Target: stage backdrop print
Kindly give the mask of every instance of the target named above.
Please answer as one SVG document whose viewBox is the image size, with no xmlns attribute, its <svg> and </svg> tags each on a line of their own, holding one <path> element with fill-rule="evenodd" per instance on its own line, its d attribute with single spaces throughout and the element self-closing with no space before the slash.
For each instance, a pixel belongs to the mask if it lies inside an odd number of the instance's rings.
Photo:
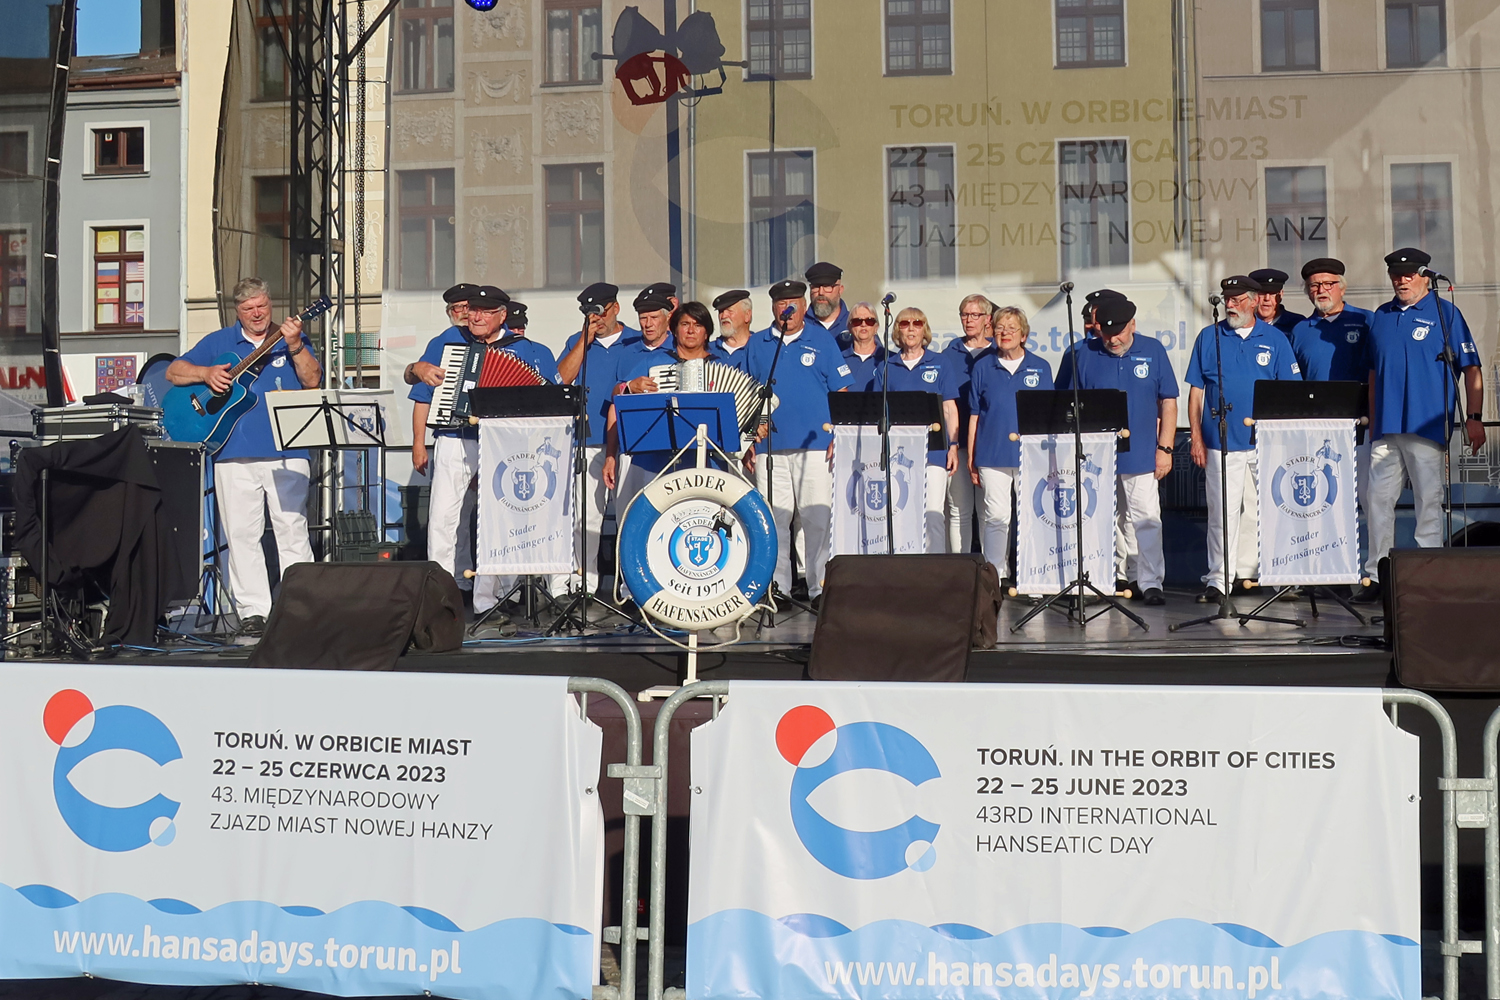
<svg viewBox="0 0 1500 1000">
<path fill-rule="evenodd" d="M 119 666 L 0 666 L 0 978 L 96 977 L 149 984 L 196 985 L 259 983 L 341 996 L 432 995 L 476 1000 L 589 997 L 596 975 L 602 888 L 602 816 L 596 791 L 602 743 L 598 729 L 582 719 L 564 678 Z"/>
<path fill-rule="evenodd" d="M 890 431 L 890 491 L 887 495 L 886 475 L 881 466 L 881 436 L 876 428 L 864 425 L 839 425 L 834 427 L 834 474 L 833 479 L 832 554 L 887 554 L 887 509 L 888 505 L 895 539 L 894 554 L 925 553 L 925 474 L 928 428 L 916 426 L 893 426 Z"/>
<path fill-rule="evenodd" d="M 1114 584 L 1115 485 L 1116 436 L 1111 433 L 1081 434 L 1084 455 L 1082 482 L 1075 482 L 1074 439 L 1071 435 L 1022 435 L 1017 507 L 1017 588 L 1020 593 L 1045 594 L 1058 593 L 1078 575 L 1076 516 L 1083 516 L 1085 564 L 1093 584 L 1108 593 Z"/>
<path fill-rule="evenodd" d="M 544 574 L 573 572 L 575 536 L 571 504 L 573 419 L 569 417 L 493 418 L 480 420 L 480 505 L 477 570 L 479 574 Z"/>
<path fill-rule="evenodd" d="M 1360 581 L 1356 504 L 1356 450 L 1354 425 L 1349 419 L 1310 419 L 1302 420 L 1259 420 L 1255 425 L 1260 487 L 1260 580 L 1263 586 L 1349 584 Z"/>
<path fill-rule="evenodd" d="M 725 710 L 693 734 L 687 1000 L 801 997 L 1055 1000 L 1419 998 L 1418 740 L 1391 725 L 1376 690 L 732 682 Z"/>
</svg>

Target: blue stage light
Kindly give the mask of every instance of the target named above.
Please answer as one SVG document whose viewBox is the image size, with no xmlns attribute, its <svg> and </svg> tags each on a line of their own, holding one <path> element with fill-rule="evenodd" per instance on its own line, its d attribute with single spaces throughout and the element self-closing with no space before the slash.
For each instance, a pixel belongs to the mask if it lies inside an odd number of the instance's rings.
<svg viewBox="0 0 1500 1000">
<path fill-rule="evenodd" d="M 491 10 L 496 6 L 497 0 L 465 0 L 471 8 L 481 12 L 486 12 Z"/>
</svg>

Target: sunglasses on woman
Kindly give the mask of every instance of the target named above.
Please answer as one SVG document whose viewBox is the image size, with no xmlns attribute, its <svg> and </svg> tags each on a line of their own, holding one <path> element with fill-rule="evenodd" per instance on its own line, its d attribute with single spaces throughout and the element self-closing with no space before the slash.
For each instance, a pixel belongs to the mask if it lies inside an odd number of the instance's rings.
<svg viewBox="0 0 1500 1000">
<path fill-rule="evenodd" d="M 852 327 L 865 326 L 870 326 L 872 327 L 876 325 L 876 319 L 872 318 L 853 318 L 848 321 L 848 325 Z"/>
</svg>

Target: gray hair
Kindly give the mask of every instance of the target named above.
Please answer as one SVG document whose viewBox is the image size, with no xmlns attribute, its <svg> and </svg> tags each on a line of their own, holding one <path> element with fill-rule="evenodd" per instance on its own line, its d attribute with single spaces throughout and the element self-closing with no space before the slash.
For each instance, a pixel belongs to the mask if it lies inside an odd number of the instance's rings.
<svg viewBox="0 0 1500 1000">
<path fill-rule="evenodd" d="M 988 312 L 992 313 L 997 306 L 983 294 L 976 293 L 965 296 L 961 301 L 959 305 L 959 311 L 961 315 L 965 308 L 972 304 L 982 303 Z"/>
<path fill-rule="evenodd" d="M 851 316 L 855 310 L 863 308 L 873 316 L 878 317 L 878 313 L 873 305 L 868 302 L 862 301 L 857 303 L 848 310 Z"/>
<path fill-rule="evenodd" d="M 258 277 L 248 277 L 240 280 L 235 284 L 232 293 L 234 301 L 237 306 L 251 299 L 261 296 L 270 297 L 269 285 L 262 279 Z"/>
</svg>

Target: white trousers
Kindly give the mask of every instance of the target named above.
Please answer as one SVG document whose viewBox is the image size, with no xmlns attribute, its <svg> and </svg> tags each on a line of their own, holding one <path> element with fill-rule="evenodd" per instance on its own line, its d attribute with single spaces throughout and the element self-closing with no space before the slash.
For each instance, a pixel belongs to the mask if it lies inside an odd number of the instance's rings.
<svg viewBox="0 0 1500 1000">
<path fill-rule="evenodd" d="M 789 536 L 793 512 L 797 513 L 806 547 L 801 552 L 810 598 L 821 594 L 831 537 L 832 475 L 825 450 L 782 450 L 756 456 L 756 486 L 768 499 L 777 528 L 778 546 L 775 581 L 783 592 L 790 593 L 792 582 Z"/>
<path fill-rule="evenodd" d="M 1227 508 L 1228 520 L 1229 564 L 1232 572 L 1243 563 L 1239 549 L 1242 545 L 1242 510 L 1245 495 L 1256 492 L 1258 480 L 1258 464 L 1253 450 L 1227 452 L 1224 483 L 1220 484 L 1220 451 L 1208 448 L 1206 465 L 1207 533 L 1208 571 L 1202 579 L 1205 585 L 1226 591 L 1224 576 L 1225 558 L 1223 528 L 1226 505 L 1223 498 L 1227 495 L 1230 499 Z M 1252 535 L 1252 545 L 1257 543 Z"/>
<path fill-rule="evenodd" d="M 945 508 L 949 476 L 944 466 L 935 466 L 928 464 L 925 468 L 925 499 L 926 553 L 939 554 L 949 551 L 947 543 L 947 524 Z M 965 466 L 965 479 L 967 474 Z"/>
<path fill-rule="evenodd" d="M 946 494 L 946 511 L 949 552 L 966 554 L 971 551 L 973 538 L 972 526 L 976 505 L 982 510 L 983 504 L 983 487 L 974 485 L 968 473 L 968 454 L 966 448 L 960 447 L 958 451 L 958 471 L 948 479 Z"/>
<path fill-rule="evenodd" d="M 473 546 L 473 520 L 477 511 L 477 493 L 470 488 L 478 472 L 478 440 L 449 436 L 435 438 L 428 472 L 430 484 L 427 544 L 428 558 L 452 574 L 461 590 L 474 590 L 475 612 L 482 612 L 495 604 L 502 590 L 502 581 L 509 578 L 490 576 L 467 578 L 464 573 L 475 569 Z"/>
<path fill-rule="evenodd" d="M 1365 568 L 1367 576 L 1378 580 L 1378 561 L 1394 547 L 1395 531 L 1395 506 L 1407 478 L 1411 480 L 1416 517 L 1415 540 L 1419 547 L 1440 547 L 1443 543 L 1443 515 L 1442 506 L 1444 450 L 1441 445 L 1419 435 L 1407 434 L 1387 434 L 1371 445 L 1369 485 L 1366 508 L 1369 536 L 1369 549 Z"/>
<path fill-rule="evenodd" d="M 1165 569 L 1159 488 L 1154 473 L 1128 474 L 1117 475 L 1117 557 L 1119 553 L 1118 539 L 1129 531 L 1133 547 L 1117 565 L 1123 569 L 1123 580 L 1138 582 L 1142 590 L 1163 587 Z"/>
<path fill-rule="evenodd" d="M 283 574 L 292 564 L 314 560 L 309 540 L 306 507 L 310 473 L 308 459 L 228 459 L 214 463 L 215 496 L 228 545 L 229 578 L 238 617 L 269 616 L 272 602 L 268 569 L 261 545 L 267 510 L 276 541 L 280 568 Z"/>
<path fill-rule="evenodd" d="M 1234 567 L 1236 578 L 1246 580 L 1259 579 L 1259 510 L 1258 477 L 1245 477 L 1241 495 L 1241 509 Z"/>
<path fill-rule="evenodd" d="M 986 560 L 995 566 L 999 578 L 1003 580 L 1011 578 L 1008 566 L 1008 554 L 1012 530 L 1012 496 L 1019 474 L 1019 467 L 981 467 L 979 471 L 981 479 L 983 510 L 982 548 Z"/>
</svg>

